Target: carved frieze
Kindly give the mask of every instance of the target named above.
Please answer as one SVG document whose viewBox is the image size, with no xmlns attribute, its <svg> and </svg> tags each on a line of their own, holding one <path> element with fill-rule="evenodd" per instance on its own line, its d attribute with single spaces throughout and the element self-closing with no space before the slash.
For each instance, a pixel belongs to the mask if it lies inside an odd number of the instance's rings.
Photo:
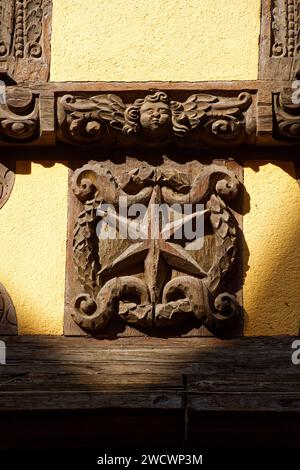
<svg viewBox="0 0 300 470">
<path fill-rule="evenodd" d="M 42 81 L 47 80 L 49 73 L 50 49 L 51 12 L 52 4 L 52 0 L 0 0 L 0 70 L 11 78 L 17 82 L 32 81 Z"/>
<path fill-rule="evenodd" d="M 68 306 L 72 319 L 82 330 L 95 332 L 100 331 L 115 320 L 139 328 L 158 330 L 164 328 L 181 325 L 192 318 L 205 325 L 214 332 L 240 321 L 241 308 L 234 292 L 226 290 L 226 280 L 235 265 L 238 256 L 237 223 L 228 203 L 237 196 L 240 184 L 237 174 L 223 163 L 206 165 L 196 162 L 180 165 L 166 159 L 162 165 L 154 166 L 145 162 L 129 162 L 124 166 L 91 162 L 76 170 L 72 179 L 72 191 L 81 206 L 76 217 L 73 235 L 72 265 L 75 276 L 75 285 L 69 278 Z M 185 229 L 196 224 L 203 221 L 204 230 L 202 237 L 195 231 L 190 238 Z M 162 207 L 170 216 L 161 215 L 160 211 Z M 139 215 L 135 213 L 137 206 Z"/>
<path fill-rule="evenodd" d="M 234 97 L 224 97 L 202 93 L 190 95 L 184 102 L 171 99 L 165 91 L 153 91 L 152 93 L 138 98 L 132 103 L 125 103 L 120 96 L 113 94 L 102 94 L 84 98 L 73 95 L 65 95 L 58 100 L 58 120 L 60 127 L 62 140 L 75 143 L 122 147 L 135 146 L 159 146 L 174 143 L 179 146 L 186 146 L 238 144 L 245 142 L 254 131 L 252 116 L 247 113 L 252 103 L 252 98 L 249 93 L 243 92 Z"/>
</svg>

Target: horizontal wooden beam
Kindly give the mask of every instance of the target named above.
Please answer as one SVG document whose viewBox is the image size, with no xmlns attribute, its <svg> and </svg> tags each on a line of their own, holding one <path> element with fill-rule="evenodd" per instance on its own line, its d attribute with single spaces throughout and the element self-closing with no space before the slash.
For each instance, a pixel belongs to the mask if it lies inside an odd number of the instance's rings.
<svg viewBox="0 0 300 470">
<path fill-rule="evenodd" d="M 172 149 L 220 149 L 237 147 L 241 145 L 250 147 L 281 147 L 300 145 L 300 105 L 296 102 L 298 95 L 294 82 L 286 81 L 257 80 L 253 81 L 211 82 L 72 82 L 36 84 L 23 86 L 7 86 L 4 93 L 5 103 L 0 105 L 0 145 L 13 148 L 22 147 L 59 147 L 68 144 L 73 149 L 101 148 L 112 150 L 126 150 L 135 148 L 162 150 L 171 146 Z M 147 116 L 145 103 L 161 103 L 165 115 L 162 121 L 153 122 Z"/>
<path fill-rule="evenodd" d="M 243 412 L 300 412 L 300 366 L 293 365 L 291 358 L 293 337 L 244 338 L 225 341 L 209 337 L 167 339 L 131 337 L 118 339 L 114 341 L 93 339 L 38 336 L 17 337 L 4 337 L 7 349 L 7 365 L 0 365 L 0 411 L 26 410 L 99 409 L 111 408 L 189 410 L 208 412 L 222 411 Z"/>
</svg>

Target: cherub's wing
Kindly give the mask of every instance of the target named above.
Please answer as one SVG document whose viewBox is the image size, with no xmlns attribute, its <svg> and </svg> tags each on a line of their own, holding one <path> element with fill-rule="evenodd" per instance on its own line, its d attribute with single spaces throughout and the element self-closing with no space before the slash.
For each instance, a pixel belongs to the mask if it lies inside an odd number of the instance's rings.
<svg viewBox="0 0 300 470">
<path fill-rule="evenodd" d="M 242 92 L 236 97 L 225 98 L 225 97 L 218 99 L 212 104 L 211 109 L 212 114 L 217 117 L 218 116 L 226 115 L 227 116 L 236 116 L 243 111 L 247 110 L 252 101 L 251 95 L 247 92 Z"/>
<path fill-rule="evenodd" d="M 91 98 L 91 101 L 96 104 L 98 116 L 102 119 L 109 122 L 112 127 L 118 130 L 122 130 L 125 123 L 124 115 L 125 109 L 125 105 L 120 97 L 113 94 L 108 94 L 106 95 L 98 95 Z"/>
<path fill-rule="evenodd" d="M 252 100 L 250 93 L 244 92 L 235 97 L 217 97 L 213 95 L 203 94 L 192 95 L 182 104 L 184 112 L 188 119 L 192 129 L 196 128 L 200 124 L 207 118 L 226 116 L 236 116 L 240 113 L 248 108 Z"/>
<path fill-rule="evenodd" d="M 13 32 L 14 20 L 15 4 L 15 0 L 12 0 L 8 2 L 1 0 L 0 5 L 0 42 L 3 46 L 2 49 L 3 51 L 0 56 L 0 60 L 6 58 L 9 54 L 11 49 Z"/>
<path fill-rule="evenodd" d="M 182 103 L 184 113 L 188 119 L 190 124 L 191 128 L 192 129 L 196 128 L 202 121 L 208 111 L 211 110 L 213 104 L 218 102 L 218 98 L 212 95 L 206 94 L 194 94 L 189 97 L 184 103 Z"/>
</svg>

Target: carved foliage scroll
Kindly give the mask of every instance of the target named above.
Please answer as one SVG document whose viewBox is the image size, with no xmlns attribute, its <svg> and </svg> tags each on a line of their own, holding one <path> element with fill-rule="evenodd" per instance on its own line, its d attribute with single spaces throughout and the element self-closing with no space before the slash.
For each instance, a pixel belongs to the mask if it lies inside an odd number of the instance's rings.
<svg viewBox="0 0 300 470">
<path fill-rule="evenodd" d="M 50 50 L 51 11 L 52 5 L 51 0 L 0 0 L 0 65 L 2 73 L 5 73 L 17 82 L 30 81 L 44 81 L 48 79 L 49 72 Z"/>
<path fill-rule="evenodd" d="M 94 144 L 108 146 L 126 147 L 135 145 L 140 146 L 159 146 L 172 143 L 178 146 L 185 146 L 234 145 L 249 141 L 255 131 L 251 115 L 249 111 L 253 99 L 249 93 L 243 92 L 234 97 L 220 97 L 210 94 L 196 94 L 189 96 L 183 103 L 172 99 L 164 92 L 158 90 L 152 93 L 137 99 L 132 103 L 124 103 L 120 96 L 112 94 L 95 95 L 88 98 L 83 98 L 72 95 L 65 95 L 60 98 L 58 104 L 58 117 L 61 133 L 60 137 L 63 141 L 84 144 Z"/>
<path fill-rule="evenodd" d="M 117 318 L 125 324 L 154 331 L 169 327 L 179 326 L 193 318 L 215 333 L 240 321 L 241 308 L 233 292 L 226 291 L 226 280 L 235 265 L 238 256 L 237 223 L 228 203 L 237 196 L 240 184 L 236 174 L 224 165 L 213 164 L 207 165 L 196 164 L 182 168 L 167 162 L 157 167 L 138 161 L 137 166 L 120 171 L 115 165 L 108 166 L 94 161 L 73 172 L 72 191 L 82 205 L 75 224 L 73 236 L 73 268 L 76 272 L 78 292 L 69 296 L 72 318 L 83 330 L 95 332 L 102 330 Z M 204 236 L 203 245 L 191 247 L 192 241 L 186 238 L 184 227 L 194 222 L 201 217 L 208 230 Z M 187 204 L 191 212 L 164 224 L 155 209 L 162 206 L 180 211 Z M 131 212 L 136 205 L 146 207 L 142 217 L 133 217 Z M 112 239 L 101 238 L 107 227 L 116 228 Z M 120 201 L 125 201 L 128 212 L 125 216 Z M 179 239 L 174 235 L 180 231 Z"/>
<path fill-rule="evenodd" d="M 17 334 L 17 326 L 16 313 L 11 299 L 9 295 L 2 284 L 0 282 L 0 335 L 11 335 Z M 4 164 L 0 163 L 0 210 L 7 201 L 12 191 L 14 185 L 15 175 L 13 171 L 5 166 Z"/>
</svg>

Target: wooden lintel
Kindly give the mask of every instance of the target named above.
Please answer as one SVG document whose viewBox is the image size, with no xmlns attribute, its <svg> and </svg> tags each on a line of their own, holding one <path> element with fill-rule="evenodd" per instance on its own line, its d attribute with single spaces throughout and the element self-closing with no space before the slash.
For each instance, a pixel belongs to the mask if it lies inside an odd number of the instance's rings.
<svg viewBox="0 0 300 470">
<path fill-rule="evenodd" d="M 296 102 L 299 94 L 292 81 L 257 80 L 253 81 L 210 82 L 72 82 L 31 84 L 5 87 L 6 104 L 0 105 L 0 145 L 14 148 L 21 147 L 58 146 L 66 144 L 78 149 L 82 148 L 129 149 L 137 148 L 150 149 L 162 149 L 168 146 L 174 149 L 220 149 L 237 147 L 241 145 L 251 147 L 286 147 L 300 144 L 300 105 Z M 163 130 L 157 126 L 159 132 L 149 131 L 140 120 L 140 107 L 149 100 L 164 103 L 170 114 L 169 122 Z"/>
</svg>

